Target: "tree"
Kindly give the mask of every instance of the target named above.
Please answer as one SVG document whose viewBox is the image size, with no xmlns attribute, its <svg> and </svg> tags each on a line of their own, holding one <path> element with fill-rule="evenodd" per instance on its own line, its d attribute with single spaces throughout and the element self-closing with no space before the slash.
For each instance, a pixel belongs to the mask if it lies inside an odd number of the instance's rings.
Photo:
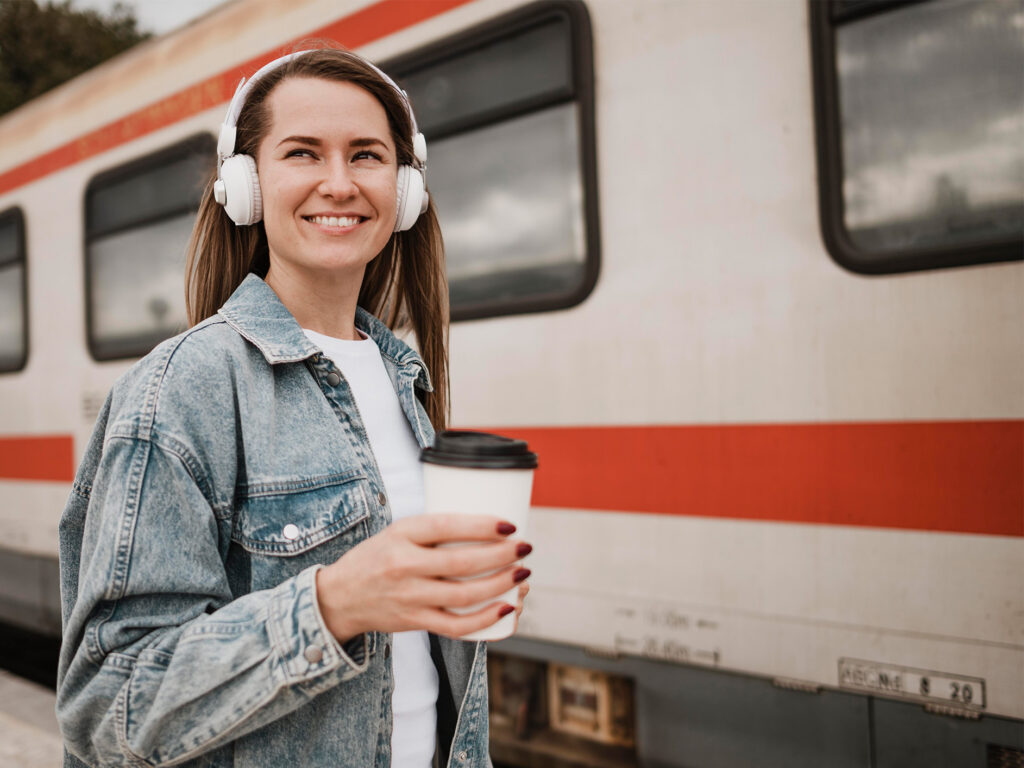
<svg viewBox="0 0 1024 768">
<path fill-rule="evenodd" d="M 80 11 L 73 8 L 70 0 L 39 5 L 35 0 L 0 0 L 0 114 L 5 113 L 148 38 L 150 34 L 139 31 L 133 10 L 120 3 L 116 4 L 111 15 L 107 18 L 92 10 Z"/>
</svg>

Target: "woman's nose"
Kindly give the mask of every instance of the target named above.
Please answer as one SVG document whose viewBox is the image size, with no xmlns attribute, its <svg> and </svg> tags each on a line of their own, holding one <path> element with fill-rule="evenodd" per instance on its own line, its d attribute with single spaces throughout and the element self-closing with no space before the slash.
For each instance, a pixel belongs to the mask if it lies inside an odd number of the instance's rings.
<svg viewBox="0 0 1024 768">
<path fill-rule="evenodd" d="M 350 169 L 343 159 L 331 160 L 324 164 L 324 173 L 318 188 L 319 194 L 337 199 L 348 199 L 358 194 L 358 187 L 355 183 Z"/>
</svg>

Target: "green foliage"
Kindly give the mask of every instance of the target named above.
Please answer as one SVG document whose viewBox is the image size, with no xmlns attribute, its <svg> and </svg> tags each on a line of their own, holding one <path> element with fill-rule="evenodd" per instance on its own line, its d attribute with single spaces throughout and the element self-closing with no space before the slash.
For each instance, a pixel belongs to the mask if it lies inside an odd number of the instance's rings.
<svg viewBox="0 0 1024 768">
<path fill-rule="evenodd" d="M 5 113 L 146 39 L 149 35 L 138 30 L 134 12 L 118 2 L 111 16 L 105 17 L 92 10 L 80 11 L 73 8 L 70 0 L 39 5 L 35 0 L 0 0 L 0 114 Z"/>
</svg>

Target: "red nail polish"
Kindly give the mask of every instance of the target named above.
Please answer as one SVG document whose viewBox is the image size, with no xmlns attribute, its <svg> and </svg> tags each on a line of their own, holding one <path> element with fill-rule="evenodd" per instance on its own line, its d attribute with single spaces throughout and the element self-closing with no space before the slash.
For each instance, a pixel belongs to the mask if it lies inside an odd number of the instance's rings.
<svg viewBox="0 0 1024 768">
<path fill-rule="evenodd" d="M 500 522 L 497 526 L 497 532 L 501 535 L 509 535 L 513 533 L 517 530 L 515 525 L 507 522 Z"/>
<path fill-rule="evenodd" d="M 524 557 L 529 554 L 533 550 L 532 545 L 526 543 L 522 543 L 517 546 L 516 553 L 518 558 Z"/>
<path fill-rule="evenodd" d="M 518 583 L 526 579 L 531 573 L 531 569 L 521 568 L 515 571 L 514 576 L 514 582 Z"/>
<path fill-rule="evenodd" d="M 506 616 L 511 613 L 515 610 L 513 606 L 506 604 L 499 611 L 499 618 Z"/>
</svg>

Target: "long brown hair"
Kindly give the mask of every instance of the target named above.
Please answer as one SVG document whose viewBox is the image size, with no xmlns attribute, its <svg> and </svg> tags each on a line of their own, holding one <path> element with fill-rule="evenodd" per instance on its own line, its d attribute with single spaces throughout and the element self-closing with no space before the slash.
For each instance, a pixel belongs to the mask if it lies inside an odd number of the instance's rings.
<svg viewBox="0 0 1024 768">
<path fill-rule="evenodd" d="M 412 329 L 432 379 L 433 392 L 426 395 L 423 404 L 434 427 L 439 431 L 447 425 L 449 410 L 447 338 L 448 326 L 448 294 L 445 276 L 443 240 L 432 200 L 411 230 L 393 233 L 385 248 L 367 265 L 357 303 L 384 321 L 393 331 Z M 269 268 L 269 251 L 264 225 L 236 226 L 213 197 L 213 176 L 205 188 L 196 224 L 187 250 L 186 275 L 186 303 L 190 326 L 216 313 L 250 271 L 264 278 Z M 259 144 L 270 129 L 271 116 L 265 102 L 273 88 L 288 77 L 313 77 L 356 84 L 375 96 L 385 109 L 400 164 L 413 164 L 412 125 L 404 104 L 397 92 L 357 55 L 335 48 L 320 48 L 297 57 L 274 70 L 253 85 L 237 122 L 236 153 L 257 157 Z"/>
</svg>

